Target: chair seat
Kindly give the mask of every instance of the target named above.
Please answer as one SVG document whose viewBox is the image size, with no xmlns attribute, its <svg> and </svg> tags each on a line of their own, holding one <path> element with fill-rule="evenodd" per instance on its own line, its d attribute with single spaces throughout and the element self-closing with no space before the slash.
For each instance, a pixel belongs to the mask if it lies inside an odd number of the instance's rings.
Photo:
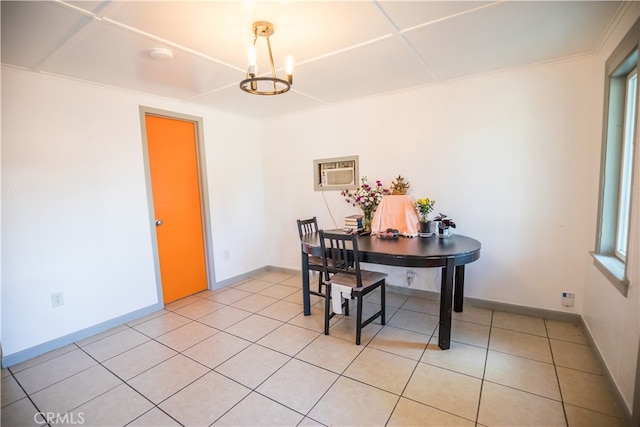
<svg viewBox="0 0 640 427">
<path fill-rule="evenodd" d="M 357 280 L 355 275 L 340 272 L 333 275 L 330 280 L 332 284 L 334 283 L 340 285 L 349 286 L 357 290 L 363 289 L 376 284 L 385 279 L 388 275 L 384 273 L 371 271 L 361 270 L 362 287 L 360 288 L 357 287 Z"/>
<path fill-rule="evenodd" d="M 309 264 L 310 269 L 312 266 L 317 267 L 323 267 L 323 259 L 320 257 L 310 255 L 308 256 Z"/>
</svg>

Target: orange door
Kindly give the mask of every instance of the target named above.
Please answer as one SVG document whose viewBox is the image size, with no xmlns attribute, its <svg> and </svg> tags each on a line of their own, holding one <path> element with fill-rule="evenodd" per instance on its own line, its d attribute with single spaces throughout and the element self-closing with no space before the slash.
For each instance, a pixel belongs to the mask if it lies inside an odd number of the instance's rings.
<svg viewBox="0 0 640 427">
<path fill-rule="evenodd" d="M 158 252 L 164 303 L 168 303 L 203 290 L 207 288 L 207 281 L 200 194 L 196 142 L 196 124 L 193 122 L 150 115 L 145 116 L 149 162 L 158 247 Z"/>
</svg>

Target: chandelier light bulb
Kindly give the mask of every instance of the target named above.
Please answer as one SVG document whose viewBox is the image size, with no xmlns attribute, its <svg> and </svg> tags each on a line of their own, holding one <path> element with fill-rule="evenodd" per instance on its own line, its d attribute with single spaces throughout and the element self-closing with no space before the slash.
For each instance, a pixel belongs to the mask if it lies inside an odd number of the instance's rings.
<svg viewBox="0 0 640 427">
<path fill-rule="evenodd" d="M 254 76 L 256 73 L 256 61 L 257 63 L 256 51 L 255 47 L 253 44 L 249 46 L 248 51 L 248 56 L 249 74 L 253 74 Z"/>
<path fill-rule="evenodd" d="M 291 55 L 287 55 L 285 59 L 285 68 L 288 81 L 290 85 L 292 82 L 292 78 L 294 63 L 294 59 Z"/>
</svg>

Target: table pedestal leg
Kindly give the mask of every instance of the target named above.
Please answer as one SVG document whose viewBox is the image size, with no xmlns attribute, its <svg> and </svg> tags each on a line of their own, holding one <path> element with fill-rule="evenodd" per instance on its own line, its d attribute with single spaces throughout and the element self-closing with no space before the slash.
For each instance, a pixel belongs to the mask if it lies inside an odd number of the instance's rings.
<svg viewBox="0 0 640 427">
<path fill-rule="evenodd" d="M 454 312 L 463 312 L 464 281 L 465 265 L 460 265 L 455 267 L 455 281 L 454 304 Z"/>
<path fill-rule="evenodd" d="M 441 350 L 446 350 L 450 348 L 450 342 L 452 318 L 452 302 L 453 296 L 454 274 L 455 267 L 454 265 L 455 259 L 452 257 L 447 258 L 446 265 L 442 270 L 440 312 L 440 317 L 438 343 Z"/>
</svg>

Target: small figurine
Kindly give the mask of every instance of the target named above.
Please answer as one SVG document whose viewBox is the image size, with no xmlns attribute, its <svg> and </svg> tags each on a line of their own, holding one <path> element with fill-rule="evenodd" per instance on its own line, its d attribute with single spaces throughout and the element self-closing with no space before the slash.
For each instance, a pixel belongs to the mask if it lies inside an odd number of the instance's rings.
<svg viewBox="0 0 640 427">
<path fill-rule="evenodd" d="M 407 191 L 410 186 L 409 182 L 405 182 L 404 178 L 400 175 L 398 177 L 395 181 L 393 181 L 391 185 L 392 195 L 405 195 Z"/>
</svg>

